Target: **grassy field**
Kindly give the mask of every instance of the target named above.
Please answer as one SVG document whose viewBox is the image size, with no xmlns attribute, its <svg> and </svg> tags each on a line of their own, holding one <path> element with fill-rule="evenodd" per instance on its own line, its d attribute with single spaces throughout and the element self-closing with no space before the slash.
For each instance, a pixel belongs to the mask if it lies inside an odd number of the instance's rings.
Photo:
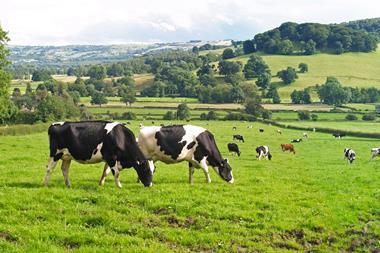
<svg viewBox="0 0 380 253">
<path fill-rule="evenodd" d="M 229 159 L 234 171 L 235 182 L 232 186 L 222 181 L 215 173 L 211 171 L 212 183 L 206 185 L 203 173 L 197 170 L 194 176 L 194 185 L 188 185 L 187 163 L 166 166 L 158 162 L 153 188 L 145 188 L 136 182 L 136 175 L 133 169 L 121 172 L 122 189 L 115 188 L 111 174 L 103 188 L 97 186 L 102 170 L 102 165 L 80 165 L 73 162 L 71 170 L 72 189 L 65 188 L 60 169 L 55 170 L 49 188 L 41 187 L 48 154 L 48 143 L 46 133 L 12 137 L 0 137 L 0 196 L 0 252 L 116 252 L 185 252 L 376 252 L 380 246 L 380 160 L 369 161 L 369 149 L 379 144 L 378 140 L 372 139 L 348 138 L 337 140 L 326 134 L 311 133 L 309 140 L 296 145 L 297 155 L 280 152 L 279 144 L 301 136 L 302 132 L 286 129 L 274 138 L 276 128 L 256 123 L 253 129 L 247 129 L 247 123 L 237 122 L 192 122 L 207 127 L 214 133 L 222 154 Z M 239 143 L 242 153 L 241 158 L 228 155 L 226 145 L 234 133 L 244 134 L 246 143 Z M 256 161 L 254 148 L 262 143 L 270 146 L 273 156 L 272 161 Z M 353 147 L 357 153 L 357 159 L 351 167 L 342 159 L 344 147 Z M 131 128 L 136 132 L 139 122 L 132 122 Z M 265 133 L 259 133 L 257 128 L 265 128 Z M 232 126 L 237 126 L 237 131 L 232 131 Z"/>
<path fill-rule="evenodd" d="M 263 59 L 267 62 L 271 69 L 272 75 L 276 75 L 277 71 L 284 69 L 288 66 L 298 69 L 298 63 L 307 63 L 310 71 L 304 74 L 299 74 L 299 78 L 295 82 L 290 85 L 286 86 L 281 85 L 279 92 L 284 101 L 288 101 L 291 92 L 295 89 L 301 89 L 318 84 L 323 84 L 328 76 L 335 76 L 344 86 L 363 87 L 380 87 L 380 78 L 378 68 L 380 65 L 380 51 L 379 48 L 376 52 L 368 53 L 347 53 L 340 55 L 327 54 L 323 53 L 310 56 L 293 56 L 271 55 L 266 55 L 262 54 Z M 249 54 L 232 59 L 243 62 L 245 64 L 249 58 Z M 272 82 L 281 84 L 280 79 L 273 77 Z"/>
<path fill-rule="evenodd" d="M 348 113 L 318 113 L 314 112 L 311 114 L 315 114 L 318 115 L 318 122 L 319 120 L 326 121 L 326 120 L 333 121 L 340 121 L 345 120 L 345 118 Z M 273 112 L 272 115 L 272 119 L 275 120 L 281 121 L 282 120 L 298 120 L 298 113 L 296 112 Z M 354 114 L 358 117 L 358 121 L 362 121 L 361 118 L 362 118 L 362 114 Z"/>
</svg>

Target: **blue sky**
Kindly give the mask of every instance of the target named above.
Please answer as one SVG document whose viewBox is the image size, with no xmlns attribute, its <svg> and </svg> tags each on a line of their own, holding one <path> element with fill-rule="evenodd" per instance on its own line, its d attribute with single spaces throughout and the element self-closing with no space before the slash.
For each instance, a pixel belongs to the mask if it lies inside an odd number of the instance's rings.
<svg viewBox="0 0 380 253">
<path fill-rule="evenodd" d="M 56 45 L 79 44 L 118 44 L 134 42 L 160 42 L 187 41 L 193 39 L 211 40 L 228 39 L 233 39 L 237 40 L 251 38 L 257 33 L 273 28 L 286 21 L 303 22 L 337 23 L 352 20 L 377 17 L 380 13 L 380 1 L 363 0 L 359 1 L 327 0 L 282 0 L 193 0 L 189 1 L 159 0 L 67 0 L 2 0 L 0 11 L 0 23 L 3 29 L 9 32 L 11 40 L 9 44 L 18 45 Z"/>
</svg>

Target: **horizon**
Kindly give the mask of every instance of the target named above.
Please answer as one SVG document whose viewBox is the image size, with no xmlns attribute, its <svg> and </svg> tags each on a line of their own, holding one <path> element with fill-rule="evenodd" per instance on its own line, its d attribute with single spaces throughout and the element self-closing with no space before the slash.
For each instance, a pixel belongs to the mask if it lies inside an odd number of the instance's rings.
<svg viewBox="0 0 380 253">
<path fill-rule="evenodd" d="M 7 0 L 0 10 L 0 24 L 3 30 L 7 31 L 10 38 L 8 45 L 15 46 L 56 46 L 145 44 L 179 42 L 187 42 L 191 40 L 213 41 L 230 39 L 235 40 L 251 39 L 256 34 L 277 27 L 282 23 L 287 22 L 305 23 L 303 22 L 331 24 L 378 17 L 377 8 L 380 4 L 368 0 L 358 1 L 349 1 L 337 0 L 332 2 L 324 0 L 313 3 L 300 0 L 288 1 L 271 0 L 267 1 L 259 0 L 227 0 L 221 1 L 209 0 L 203 1 L 199 0 L 180 2 L 169 0 L 157 2 L 149 2 L 148 0 L 134 1 L 110 0 L 111 1 L 69 0 L 63 4 L 59 1 L 39 0 L 35 1 L 17 0 Z"/>
</svg>

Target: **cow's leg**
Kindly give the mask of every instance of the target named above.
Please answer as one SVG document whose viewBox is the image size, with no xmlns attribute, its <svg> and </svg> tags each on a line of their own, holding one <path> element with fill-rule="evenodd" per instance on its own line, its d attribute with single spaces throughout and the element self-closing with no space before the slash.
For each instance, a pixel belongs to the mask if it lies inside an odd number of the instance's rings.
<svg viewBox="0 0 380 253">
<path fill-rule="evenodd" d="M 61 161 L 63 162 L 62 163 L 61 167 L 62 173 L 64 177 L 65 183 L 67 187 L 70 187 L 71 185 L 69 178 L 69 168 L 71 163 L 71 159 L 65 159 Z"/>
<path fill-rule="evenodd" d="M 192 184 L 193 182 L 193 178 L 194 170 L 195 170 L 194 166 L 190 161 L 189 164 L 189 183 Z"/>
<path fill-rule="evenodd" d="M 57 161 L 55 161 L 54 157 L 50 157 L 48 161 L 46 174 L 44 180 L 44 185 L 47 186 L 49 182 L 51 174 L 56 166 L 57 165 Z"/>
<path fill-rule="evenodd" d="M 211 179 L 209 173 L 208 166 L 206 161 L 206 157 L 202 159 L 201 164 L 200 164 L 202 169 L 203 169 L 206 179 L 207 184 L 208 183 L 211 183 Z"/>
<path fill-rule="evenodd" d="M 115 185 L 119 188 L 122 188 L 122 186 L 120 182 L 119 177 L 120 172 L 117 165 L 118 165 L 118 162 L 115 162 L 115 164 L 111 169 L 113 172 L 115 181 Z"/>
<path fill-rule="evenodd" d="M 104 167 L 103 173 L 101 178 L 99 182 L 99 186 L 103 186 L 105 182 L 105 180 L 108 175 L 111 171 L 111 169 L 107 163 L 106 163 Z"/>
</svg>

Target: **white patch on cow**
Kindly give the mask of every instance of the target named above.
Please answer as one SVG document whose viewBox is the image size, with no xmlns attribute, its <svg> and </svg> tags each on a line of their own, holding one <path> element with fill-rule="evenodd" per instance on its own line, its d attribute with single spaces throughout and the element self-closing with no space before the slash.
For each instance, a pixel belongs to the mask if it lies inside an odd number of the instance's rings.
<svg viewBox="0 0 380 253">
<path fill-rule="evenodd" d="M 77 161 L 84 164 L 92 164 L 101 162 L 103 159 L 103 155 L 102 157 L 101 151 L 103 144 L 103 142 L 97 145 L 96 149 L 92 151 L 92 155 L 90 159 L 85 161 Z"/>
<path fill-rule="evenodd" d="M 374 159 L 375 157 L 380 155 L 380 148 L 373 148 L 372 147 L 371 152 L 372 157 L 370 158 Z"/>
<path fill-rule="evenodd" d="M 56 126 L 54 125 L 62 125 L 66 122 L 55 122 L 50 125 Z"/>
<path fill-rule="evenodd" d="M 107 130 L 107 134 L 111 132 L 114 127 L 122 123 L 117 122 L 113 122 L 111 123 L 107 123 L 105 127 L 105 130 Z"/>
</svg>

